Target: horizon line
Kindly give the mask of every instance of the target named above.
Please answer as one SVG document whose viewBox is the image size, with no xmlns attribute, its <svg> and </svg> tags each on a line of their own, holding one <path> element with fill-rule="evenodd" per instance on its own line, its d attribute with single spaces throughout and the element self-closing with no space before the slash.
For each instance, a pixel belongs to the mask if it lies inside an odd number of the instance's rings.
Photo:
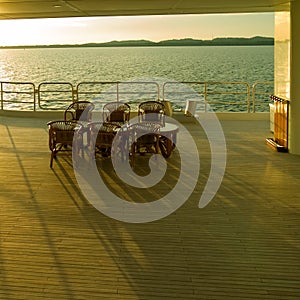
<svg viewBox="0 0 300 300">
<path fill-rule="evenodd" d="M 161 40 L 157 42 L 151 40 L 143 39 L 116 40 L 112 40 L 105 42 L 92 42 L 76 43 L 72 43 L 60 44 L 62 43 L 54 44 L 36 44 L 10 45 L 0 46 L 0 50 L 2 48 L 19 47 L 17 48 L 34 47 L 39 47 L 60 46 L 79 46 L 93 44 L 105 44 L 123 42 L 136 42 L 140 41 L 149 42 L 156 44 L 163 42 L 170 41 L 180 41 L 189 40 L 207 42 L 212 41 L 218 39 L 243 39 L 250 40 L 256 38 L 274 39 L 274 37 L 272 36 L 265 36 L 255 35 L 257 36 L 247 37 L 241 37 L 243 36 L 235 37 L 231 36 L 225 37 L 215 37 L 211 39 L 204 39 L 188 37 L 182 38 L 177 38 L 171 39 Z"/>
</svg>

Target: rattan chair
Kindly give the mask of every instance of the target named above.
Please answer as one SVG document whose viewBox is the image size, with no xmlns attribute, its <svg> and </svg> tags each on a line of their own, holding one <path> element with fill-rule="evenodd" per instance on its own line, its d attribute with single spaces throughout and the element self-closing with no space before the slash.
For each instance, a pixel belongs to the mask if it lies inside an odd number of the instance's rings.
<svg viewBox="0 0 300 300">
<path fill-rule="evenodd" d="M 138 117 L 140 122 L 153 122 L 161 124 L 163 127 L 165 120 L 165 107 L 163 103 L 159 101 L 147 101 L 140 103 L 138 107 Z"/>
<path fill-rule="evenodd" d="M 120 125 L 121 125 L 129 121 L 130 117 L 130 105 L 126 103 L 122 102 L 108 102 L 110 103 L 106 103 L 103 107 L 103 122 L 107 122 L 114 123 Z"/>
<path fill-rule="evenodd" d="M 59 151 L 68 151 L 72 150 L 72 147 L 76 147 L 77 154 L 81 150 L 79 149 L 83 149 L 82 135 L 80 134 L 76 135 L 77 138 L 75 143 L 73 143 L 74 135 L 77 130 L 81 130 L 82 126 L 76 121 L 69 121 L 60 120 L 56 121 L 52 121 L 47 123 L 49 130 L 49 148 L 51 152 L 50 167 L 52 168 L 53 164 L 53 160 L 56 156 Z"/>
<path fill-rule="evenodd" d="M 92 112 L 95 108 L 94 104 L 88 101 L 76 101 L 69 105 L 67 109 L 64 112 L 64 120 L 67 121 L 73 120 L 74 121 L 91 122 L 92 120 Z"/>
<path fill-rule="evenodd" d="M 139 123 L 136 123 L 129 126 L 128 129 L 129 135 L 128 133 L 129 140 L 128 145 L 131 145 L 129 150 L 132 157 L 132 161 L 134 160 L 134 156 L 138 153 L 140 154 L 151 153 L 159 154 L 160 152 L 159 142 L 160 134 L 160 129 L 161 125 L 159 123 L 149 122 L 143 122 Z"/>
<path fill-rule="evenodd" d="M 111 155 L 111 150 L 112 144 L 118 129 L 120 126 L 116 124 L 111 123 L 93 122 L 88 125 L 90 134 L 89 146 L 91 147 L 95 147 L 95 153 L 100 153 L 103 157 L 107 157 Z"/>
</svg>

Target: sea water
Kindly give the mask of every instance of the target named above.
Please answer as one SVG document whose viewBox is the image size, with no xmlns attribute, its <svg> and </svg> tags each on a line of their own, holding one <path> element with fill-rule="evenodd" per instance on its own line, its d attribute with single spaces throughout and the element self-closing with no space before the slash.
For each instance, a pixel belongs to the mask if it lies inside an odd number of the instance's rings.
<svg viewBox="0 0 300 300">
<path fill-rule="evenodd" d="M 274 46 L 187 46 L 185 47 L 129 47 L 57 48 L 11 49 L 0 49 L 0 81 L 32 82 L 37 85 L 42 82 L 69 82 L 75 86 L 80 82 L 87 81 L 123 81 L 150 80 L 161 77 L 165 81 L 195 81 L 246 82 L 250 85 L 256 82 L 266 82 L 273 81 L 274 73 Z"/>
</svg>

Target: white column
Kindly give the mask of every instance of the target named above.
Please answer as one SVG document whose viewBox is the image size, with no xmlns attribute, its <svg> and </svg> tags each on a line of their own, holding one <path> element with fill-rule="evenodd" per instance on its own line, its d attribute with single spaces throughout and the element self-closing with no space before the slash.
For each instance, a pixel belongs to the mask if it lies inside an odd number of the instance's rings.
<svg viewBox="0 0 300 300">
<path fill-rule="evenodd" d="M 291 66 L 290 71 L 291 80 L 290 89 L 290 107 L 289 140 L 289 149 L 290 153 L 296 154 L 300 154 L 300 1 L 291 1 L 291 30 L 290 34 L 291 38 L 290 65 Z"/>
<path fill-rule="evenodd" d="M 275 12 L 275 36 L 274 59 L 275 57 L 274 76 L 275 88 L 274 92 L 276 96 L 286 99 L 290 100 L 290 12 Z"/>
</svg>

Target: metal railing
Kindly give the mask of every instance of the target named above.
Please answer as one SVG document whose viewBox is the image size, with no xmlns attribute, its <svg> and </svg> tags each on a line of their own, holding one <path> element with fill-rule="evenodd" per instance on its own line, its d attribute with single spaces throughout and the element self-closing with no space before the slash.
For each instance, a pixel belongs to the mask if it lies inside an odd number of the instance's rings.
<svg viewBox="0 0 300 300">
<path fill-rule="evenodd" d="M 36 87 L 34 83 L 28 82 L 0 82 L 1 110 L 27 110 L 31 111 L 42 110 L 64 110 L 72 101 L 88 100 L 100 107 L 105 103 L 111 101 L 125 101 L 134 106 L 145 100 L 165 100 L 170 101 L 173 110 L 183 110 L 187 100 L 197 102 L 197 109 L 204 111 L 214 110 L 215 111 L 237 111 L 247 112 L 268 111 L 270 102 L 269 95 L 273 93 L 273 82 L 257 82 L 251 86 L 246 82 L 166 82 L 162 83 L 152 82 L 136 82 L 81 82 L 74 86 L 74 85 L 68 82 L 42 82 Z"/>
<path fill-rule="evenodd" d="M 133 81 L 131 82 L 82 82 L 77 85 L 74 91 L 76 95 L 77 100 L 99 101 L 105 103 L 109 101 L 127 101 L 131 99 L 159 99 L 159 84 L 156 82 L 151 82 Z"/>
<path fill-rule="evenodd" d="M 267 101 L 265 100 L 268 99 L 270 95 L 274 93 L 274 83 L 272 82 L 257 82 L 252 85 L 252 111 L 255 112 L 258 110 L 264 110 L 266 109 L 265 105 Z"/>
<path fill-rule="evenodd" d="M 163 85 L 163 99 L 173 101 L 176 99 L 183 101 L 189 100 L 197 102 L 197 109 L 206 112 L 212 110 L 222 110 L 223 106 L 231 107 L 238 106 L 238 111 L 245 111 L 250 112 L 250 85 L 246 82 L 165 82 Z"/>
<path fill-rule="evenodd" d="M 72 84 L 67 82 L 43 82 L 38 85 L 37 93 L 38 105 L 39 108 L 45 110 L 55 110 L 64 108 L 68 105 L 75 100 L 74 95 L 74 89 Z M 55 107 L 51 106 L 55 100 Z"/>
<path fill-rule="evenodd" d="M 21 104 L 25 109 L 36 110 L 36 94 L 35 84 L 28 82 L 0 82 L 0 88 L 1 106 L 1 110 L 4 110 L 7 103 L 11 109 L 17 107 Z"/>
</svg>

